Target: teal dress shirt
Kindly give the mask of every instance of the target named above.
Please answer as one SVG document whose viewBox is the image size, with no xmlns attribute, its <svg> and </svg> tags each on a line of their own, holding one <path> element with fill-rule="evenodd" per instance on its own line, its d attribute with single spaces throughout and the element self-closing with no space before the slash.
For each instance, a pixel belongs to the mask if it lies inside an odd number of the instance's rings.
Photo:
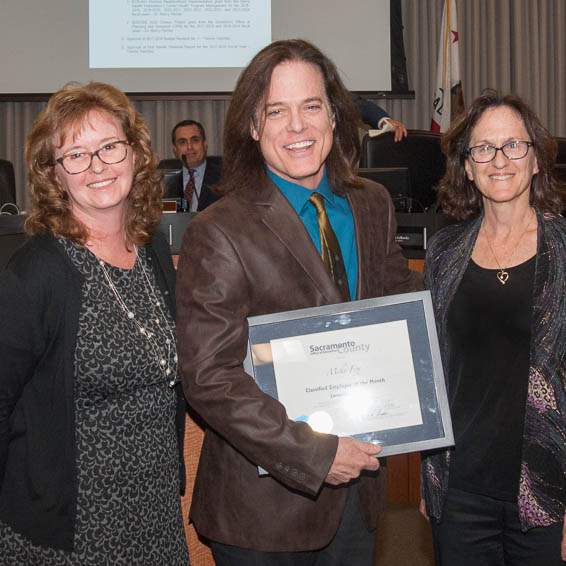
<svg viewBox="0 0 566 566">
<path fill-rule="evenodd" d="M 358 263 L 354 222 L 348 199 L 333 193 L 328 183 L 325 170 L 323 176 L 315 191 L 319 193 L 324 197 L 324 202 L 328 217 L 339 243 L 345 266 L 350 294 L 352 300 L 356 299 L 356 291 L 358 268 Z M 300 218 L 308 232 L 319 254 L 321 250 L 320 234 L 316 210 L 313 204 L 308 201 L 313 191 L 293 182 L 287 181 L 266 168 L 269 176 L 287 199 Z"/>
</svg>

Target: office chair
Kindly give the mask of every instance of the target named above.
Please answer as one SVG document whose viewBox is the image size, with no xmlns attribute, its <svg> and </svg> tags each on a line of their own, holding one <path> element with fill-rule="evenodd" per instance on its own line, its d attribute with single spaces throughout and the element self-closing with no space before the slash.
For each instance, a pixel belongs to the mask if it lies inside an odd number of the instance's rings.
<svg viewBox="0 0 566 566">
<path fill-rule="evenodd" d="M 566 138 L 562 137 L 554 137 L 557 143 L 558 149 L 558 153 L 556 159 L 556 164 L 566 164 Z"/>
<path fill-rule="evenodd" d="M 9 160 L 0 159 L 0 208 L 7 203 L 13 203 L 15 206 L 16 200 L 15 176 L 13 164 Z M 5 210 L 11 214 L 14 214 L 14 207 L 5 207 Z"/>
<path fill-rule="evenodd" d="M 360 168 L 407 167 L 409 171 L 411 197 L 414 202 L 411 208 L 415 212 L 423 212 L 436 202 L 436 192 L 432 189 L 441 179 L 445 171 L 445 159 L 440 148 L 440 134 L 421 130 L 408 130 L 408 136 L 398 143 L 394 142 L 394 135 L 390 132 L 372 138 L 367 134 L 363 137 Z"/>
</svg>

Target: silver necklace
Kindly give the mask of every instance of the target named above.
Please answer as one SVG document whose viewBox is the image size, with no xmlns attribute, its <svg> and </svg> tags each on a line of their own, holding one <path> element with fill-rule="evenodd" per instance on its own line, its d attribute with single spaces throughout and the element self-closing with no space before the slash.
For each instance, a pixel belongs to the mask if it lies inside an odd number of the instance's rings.
<svg viewBox="0 0 566 566">
<path fill-rule="evenodd" d="M 137 317 L 136 312 L 127 305 L 112 279 L 104 261 L 99 258 L 98 262 L 107 284 L 125 316 L 136 328 L 140 335 L 146 339 L 158 361 L 159 366 L 170 387 L 174 387 L 180 381 L 177 371 L 174 369 L 178 361 L 175 338 L 166 316 L 163 303 L 158 296 L 145 267 L 144 262 L 139 259 L 137 246 L 134 246 L 136 257 L 133 269 L 139 264 L 146 284 L 145 289 L 153 311 L 151 321 L 155 325 L 156 331 L 160 334 L 165 345 L 165 349 L 159 346 L 155 332 L 151 331 L 148 323 L 144 323 Z"/>
</svg>

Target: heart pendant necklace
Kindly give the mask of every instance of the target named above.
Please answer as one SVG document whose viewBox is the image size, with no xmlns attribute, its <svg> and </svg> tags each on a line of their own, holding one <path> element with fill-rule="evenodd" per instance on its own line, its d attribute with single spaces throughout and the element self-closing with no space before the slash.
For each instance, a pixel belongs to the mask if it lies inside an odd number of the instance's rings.
<svg viewBox="0 0 566 566">
<path fill-rule="evenodd" d="M 497 257 L 495 253 L 488 234 L 484 226 L 484 231 L 489 247 L 494 258 L 496 262 L 499 267 L 499 271 L 496 273 L 496 277 L 503 286 L 508 282 L 509 278 L 509 274 L 505 267 L 502 266 Z M 508 266 L 510 264 L 513 257 L 523 237 L 527 232 L 531 224 L 533 217 L 535 217 L 534 212 L 531 208 L 531 210 L 533 213 L 530 217 L 529 221 L 526 227 L 518 240 L 511 253 L 504 265 Z"/>
<path fill-rule="evenodd" d="M 503 269 L 500 269 L 500 271 L 498 271 L 496 275 L 498 279 L 503 285 L 506 284 L 507 280 L 509 279 L 509 275 L 507 271 Z"/>
</svg>

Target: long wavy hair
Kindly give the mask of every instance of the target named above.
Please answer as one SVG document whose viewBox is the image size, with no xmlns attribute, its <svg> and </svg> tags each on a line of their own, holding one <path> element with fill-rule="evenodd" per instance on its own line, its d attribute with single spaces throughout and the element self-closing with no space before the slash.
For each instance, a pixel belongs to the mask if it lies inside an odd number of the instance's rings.
<svg viewBox="0 0 566 566">
<path fill-rule="evenodd" d="M 126 95 L 118 89 L 108 84 L 92 82 L 82 86 L 67 86 L 56 92 L 36 120 L 26 142 L 25 157 L 28 169 L 28 178 L 31 191 L 32 208 L 26 223 L 26 230 L 29 234 L 48 233 L 83 245 L 89 237 L 87 227 L 73 215 L 68 194 L 60 187 L 55 174 L 55 149 L 65 143 L 66 139 L 77 135 L 84 126 L 90 112 L 100 112 L 108 115 L 120 125 L 135 154 L 134 173 L 132 187 L 126 200 L 125 226 L 127 243 L 144 244 L 149 242 L 161 215 L 162 173 L 157 170 L 157 160 L 152 151 L 149 131 L 141 116 L 135 109 Z"/>
<path fill-rule="evenodd" d="M 224 133 L 224 150 L 221 182 L 219 190 L 224 193 L 236 190 L 255 190 L 261 186 L 266 176 L 264 159 L 259 144 L 251 135 L 251 124 L 255 126 L 261 136 L 265 115 L 265 104 L 269 90 L 273 71 L 279 64 L 290 61 L 301 61 L 315 65 L 322 73 L 329 109 L 335 120 L 333 144 L 326 161 L 326 170 L 330 185 L 335 192 L 342 194 L 359 185 L 352 170 L 360 155 L 360 145 L 358 131 L 359 114 L 355 106 L 351 95 L 344 85 L 333 62 L 311 43 L 298 39 L 275 41 L 260 51 L 240 75 L 228 109 Z"/>
<path fill-rule="evenodd" d="M 566 204 L 566 186 L 555 176 L 554 169 L 557 152 L 557 144 L 553 137 L 543 125 L 530 107 L 516 94 L 501 94 L 492 89 L 486 89 L 451 126 L 442 139 L 442 150 L 446 157 L 446 172 L 437 187 L 439 203 L 444 213 L 459 220 L 465 220 L 478 216 L 483 209 L 482 195 L 475 185 L 466 175 L 465 164 L 468 157 L 467 150 L 469 146 L 474 128 L 486 110 L 505 106 L 510 108 L 520 116 L 532 142 L 538 164 L 539 172 L 532 177 L 530 196 L 530 202 L 544 212 L 562 213 Z"/>
</svg>

